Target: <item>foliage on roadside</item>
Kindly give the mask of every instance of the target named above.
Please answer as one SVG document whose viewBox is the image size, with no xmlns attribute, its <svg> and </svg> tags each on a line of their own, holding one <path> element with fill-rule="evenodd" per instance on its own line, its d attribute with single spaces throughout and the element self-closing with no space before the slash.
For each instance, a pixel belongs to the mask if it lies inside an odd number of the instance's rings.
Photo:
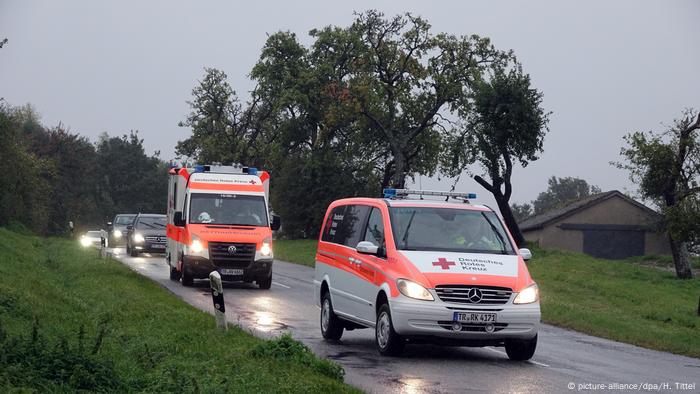
<svg viewBox="0 0 700 394">
<path fill-rule="evenodd" d="M 344 376 L 344 371 L 341 366 L 336 363 L 326 359 L 320 359 L 315 356 L 308 347 L 300 342 L 293 339 L 288 333 L 279 338 L 261 343 L 255 347 L 250 351 L 250 355 L 257 358 L 272 358 L 284 362 L 297 363 L 306 366 L 319 373 L 328 377 L 342 381 Z"/>
<path fill-rule="evenodd" d="M 71 392 L 81 390 L 96 392 L 264 392 L 356 392 L 339 380 L 340 367 L 314 358 L 286 339 L 279 342 L 285 345 L 260 345 L 266 343 L 234 327 L 225 332 L 218 331 L 211 316 L 184 303 L 151 280 L 140 276 L 118 262 L 98 259 L 96 250 L 81 248 L 78 243 L 60 239 L 19 235 L 0 227 L 0 324 L 3 333 L 0 342 L 0 391 Z M 277 347 L 291 349 L 287 359 L 282 352 L 268 350 Z M 250 352 L 263 352 L 254 358 Z"/>
<path fill-rule="evenodd" d="M 40 123 L 39 116 L 31 106 L 13 107 L 0 101 L 0 172 L 4 173 L 0 181 L 0 226 L 5 226 L 13 222 L 21 223 L 35 233 L 59 235 L 69 232 L 68 222 L 72 220 L 77 230 L 98 228 L 116 213 L 131 212 L 164 212 L 167 188 L 166 165 L 156 156 L 149 157 L 144 153 L 143 142 L 134 131 L 127 136 L 119 137 L 102 136 L 97 145 L 92 144 L 89 140 L 62 127 L 47 128 Z"/>
</svg>

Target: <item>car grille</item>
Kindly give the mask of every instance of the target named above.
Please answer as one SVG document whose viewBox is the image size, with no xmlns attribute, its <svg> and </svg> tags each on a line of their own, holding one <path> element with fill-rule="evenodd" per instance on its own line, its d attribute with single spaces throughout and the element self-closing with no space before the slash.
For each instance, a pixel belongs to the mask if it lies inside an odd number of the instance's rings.
<svg viewBox="0 0 700 394">
<path fill-rule="evenodd" d="M 454 285 L 437 285 L 435 290 L 439 298 L 445 302 L 467 304 L 492 305 L 498 305 L 507 303 L 511 297 L 512 289 L 504 287 L 486 286 Z M 477 289 L 481 292 L 482 296 L 481 300 L 474 302 L 469 296 L 470 289 Z"/>
<path fill-rule="evenodd" d="M 145 236 L 144 238 L 146 242 L 151 243 L 159 243 L 163 244 L 166 243 L 166 236 Z"/>
<path fill-rule="evenodd" d="M 248 268 L 255 259 L 256 245 L 253 243 L 231 243 L 209 242 L 209 251 L 210 259 L 215 266 L 225 268 Z M 229 253 L 229 247 L 233 246 L 237 249 L 234 254 Z"/>
</svg>

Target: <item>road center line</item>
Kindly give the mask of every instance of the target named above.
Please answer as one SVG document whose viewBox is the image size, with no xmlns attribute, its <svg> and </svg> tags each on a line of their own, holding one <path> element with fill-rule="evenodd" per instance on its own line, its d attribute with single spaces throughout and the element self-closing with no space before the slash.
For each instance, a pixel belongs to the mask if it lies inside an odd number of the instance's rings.
<svg viewBox="0 0 700 394">
<path fill-rule="evenodd" d="M 284 287 L 285 288 L 289 289 L 292 287 L 279 283 L 278 283 L 274 281 L 271 283 L 274 284 L 278 286 Z"/>
</svg>

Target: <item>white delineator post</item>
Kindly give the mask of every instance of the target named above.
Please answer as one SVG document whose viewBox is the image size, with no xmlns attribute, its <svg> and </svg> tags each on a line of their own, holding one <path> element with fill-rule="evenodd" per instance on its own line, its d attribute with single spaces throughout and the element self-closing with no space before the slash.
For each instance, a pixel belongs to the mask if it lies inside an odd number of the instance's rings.
<svg viewBox="0 0 700 394">
<path fill-rule="evenodd" d="M 223 293 L 223 287 L 221 278 L 220 274 L 216 271 L 212 271 L 209 276 L 213 302 L 215 310 L 215 317 L 216 323 L 218 328 L 222 330 L 226 330 L 227 326 L 225 314 L 225 307 Z"/>
</svg>

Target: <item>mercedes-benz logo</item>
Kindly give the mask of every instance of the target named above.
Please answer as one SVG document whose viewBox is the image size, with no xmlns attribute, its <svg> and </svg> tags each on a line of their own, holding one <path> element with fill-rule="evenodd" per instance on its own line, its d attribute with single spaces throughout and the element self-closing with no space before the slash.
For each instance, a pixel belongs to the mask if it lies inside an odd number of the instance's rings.
<svg viewBox="0 0 700 394">
<path fill-rule="evenodd" d="M 474 288 L 470 288 L 467 293 L 467 297 L 470 302 L 473 303 L 479 303 L 482 299 L 483 295 L 480 289 Z"/>
<path fill-rule="evenodd" d="M 237 250 L 236 246 L 232 245 L 230 246 L 229 246 L 227 250 L 229 254 L 235 254 Z"/>
</svg>

